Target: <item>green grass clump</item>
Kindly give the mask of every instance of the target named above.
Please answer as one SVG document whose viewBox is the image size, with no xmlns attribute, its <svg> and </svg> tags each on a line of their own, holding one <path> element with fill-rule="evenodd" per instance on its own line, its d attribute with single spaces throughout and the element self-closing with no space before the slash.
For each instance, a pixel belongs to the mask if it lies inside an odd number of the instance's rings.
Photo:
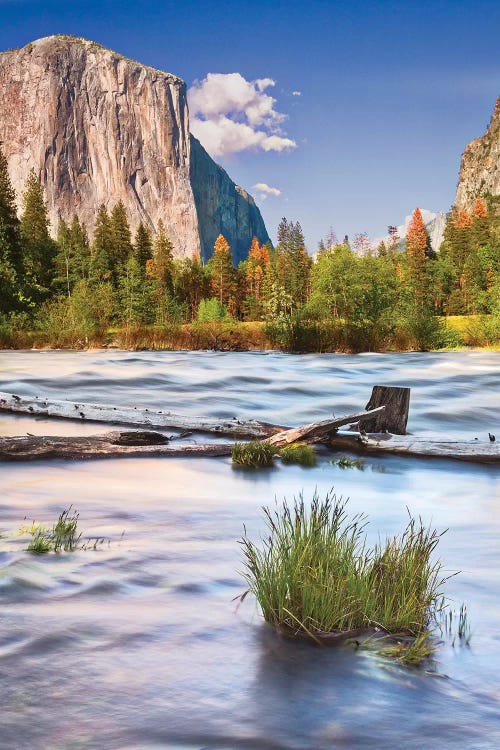
<svg viewBox="0 0 500 750">
<path fill-rule="evenodd" d="M 279 452 L 281 459 L 284 464 L 299 464 L 305 466 L 315 466 L 317 463 L 317 458 L 314 449 L 309 445 L 305 443 L 295 443 L 284 447 Z"/>
<path fill-rule="evenodd" d="M 291 507 L 285 502 L 274 511 L 264 507 L 267 530 L 262 547 L 258 547 L 245 535 L 241 541 L 244 550 L 246 571 L 242 574 L 259 603 L 265 620 L 280 630 L 298 634 L 333 633 L 364 629 L 406 634 L 418 638 L 427 634 L 429 625 L 434 618 L 442 584 L 441 563 L 430 560 L 441 535 L 411 518 L 403 533 L 370 549 L 367 545 L 365 529 L 367 522 L 363 515 L 347 517 L 346 502 L 330 493 L 322 501 L 315 491 L 309 510 L 300 494 Z"/>
<path fill-rule="evenodd" d="M 52 529 L 48 530 L 41 524 L 32 523 L 30 527 L 25 526 L 20 529 L 20 534 L 29 533 L 32 537 L 27 549 L 32 552 L 39 554 L 49 553 L 47 552 L 74 551 L 78 546 L 80 541 L 81 535 L 78 531 L 78 522 L 79 514 L 72 511 L 71 507 L 62 511 Z"/>
<path fill-rule="evenodd" d="M 342 455 L 339 459 L 332 461 L 332 463 L 342 469 L 349 468 L 357 468 L 364 471 L 364 460 L 360 459 L 349 458 L 348 456 Z"/>
<path fill-rule="evenodd" d="M 276 455 L 277 449 L 268 443 L 257 441 L 252 441 L 245 443 L 236 442 L 233 446 L 232 451 L 232 462 L 237 465 L 255 468 L 260 467 L 268 467 L 273 465 L 274 456 Z"/>
</svg>

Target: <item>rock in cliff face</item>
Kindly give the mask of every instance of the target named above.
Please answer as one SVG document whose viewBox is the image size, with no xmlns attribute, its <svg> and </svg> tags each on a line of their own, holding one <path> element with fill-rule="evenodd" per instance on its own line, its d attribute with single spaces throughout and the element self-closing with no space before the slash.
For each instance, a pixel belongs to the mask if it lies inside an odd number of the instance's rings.
<svg viewBox="0 0 500 750">
<path fill-rule="evenodd" d="M 53 232 L 61 217 L 69 221 L 75 212 L 92 232 L 99 204 L 104 203 L 110 210 L 120 199 L 124 203 L 133 231 L 141 220 L 154 230 L 163 219 L 178 258 L 198 253 L 208 259 L 218 232 L 223 231 L 239 260 L 248 249 L 254 228 L 259 240 L 266 241 L 268 236 L 259 212 L 250 196 L 241 191 L 195 141 L 192 154 L 185 84 L 181 79 L 125 58 L 92 42 L 71 37 L 51 36 L 37 41 L 21 49 L 0 53 L 0 138 L 16 193 L 21 197 L 29 171 L 33 168 L 44 186 Z"/>
<path fill-rule="evenodd" d="M 467 145 L 462 157 L 455 203 L 461 208 L 470 208 L 479 194 L 483 195 L 488 192 L 494 195 L 500 194 L 500 97 L 498 97 L 490 124 L 484 136 L 474 140 Z"/>
<path fill-rule="evenodd" d="M 262 217 L 252 197 L 240 187 L 234 184 L 223 169 L 214 162 L 197 139 L 191 135 L 191 180 L 199 222 L 202 256 L 205 261 L 211 256 L 216 238 L 220 232 L 228 239 L 235 263 L 246 258 L 253 236 L 257 236 L 262 243 L 269 239 Z"/>
</svg>

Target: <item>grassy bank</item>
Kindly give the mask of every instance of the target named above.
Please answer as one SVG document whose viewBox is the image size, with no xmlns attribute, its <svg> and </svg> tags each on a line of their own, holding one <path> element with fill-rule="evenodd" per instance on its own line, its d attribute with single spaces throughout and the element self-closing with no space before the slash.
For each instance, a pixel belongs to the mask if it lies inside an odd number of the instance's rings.
<svg viewBox="0 0 500 750">
<path fill-rule="evenodd" d="M 83 349 L 114 347 L 126 350 L 150 350 L 154 351 L 197 350 L 236 351 L 273 350 L 319 353 L 335 352 L 352 353 L 367 351 L 425 351 L 468 347 L 497 349 L 500 345 L 500 324 L 495 316 L 451 316 L 446 318 L 434 318 L 419 328 L 401 324 L 383 332 L 367 322 L 346 323 L 342 320 L 259 322 L 224 321 L 183 323 L 100 329 L 94 328 L 32 328 L 23 321 L 0 322 L 0 348 L 14 349 L 41 348 Z"/>
</svg>

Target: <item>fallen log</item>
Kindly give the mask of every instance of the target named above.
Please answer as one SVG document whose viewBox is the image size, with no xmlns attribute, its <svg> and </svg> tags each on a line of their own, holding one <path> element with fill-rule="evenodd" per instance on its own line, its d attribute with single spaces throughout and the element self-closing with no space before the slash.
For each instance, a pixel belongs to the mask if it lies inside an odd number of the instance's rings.
<svg viewBox="0 0 500 750">
<path fill-rule="evenodd" d="M 232 444 L 215 443 L 207 445 L 179 444 L 173 446 L 165 443 L 166 437 L 161 435 L 152 443 L 134 439 L 135 432 L 124 433 L 118 431 L 95 436 L 79 437 L 41 436 L 0 437 L 0 461 L 28 461 L 54 459 L 88 459 L 130 457 L 181 457 L 185 456 L 206 457 L 227 456 L 231 454 Z"/>
<path fill-rule="evenodd" d="M 226 456 L 231 454 L 232 444 L 214 444 L 204 445 L 182 444 L 173 446 L 167 445 L 169 438 L 161 433 L 150 431 L 113 431 L 100 435 L 82 437 L 42 436 L 0 437 L 0 461 L 21 461 L 59 458 L 66 459 L 76 459 L 130 456 L 163 456 L 168 457 L 193 456 Z M 351 416 L 311 424 L 301 428 L 295 428 L 279 432 L 276 436 L 279 439 L 272 443 L 277 448 L 296 441 L 317 442 L 328 439 L 339 426 L 349 423 L 360 415 Z"/>
<path fill-rule="evenodd" d="M 193 417 L 176 413 L 169 410 L 157 410 L 145 408 L 127 407 L 45 399 L 37 397 L 30 397 L 0 392 L 0 411 L 42 417 L 64 418 L 78 421 L 97 422 L 105 422 L 111 424 L 136 425 L 141 427 L 177 429 L 225 435 L 246 439 L 262 439 L 281 431 L 285 427 L 252 420 L 242 420 L 235 418 L 225 420 L 206 417 Z"/>
<path fill-rule="evenodd" d="M 332 435 L 328 445 L 335 450 L 346 450 L 361 455 L 391 454 L 418 457 L 430 457 L 451 459 L 479 463 L 500 463 L 500 443 L 475 439 L 469 440 L 463 440 L 439 437 L 435 439 L 424 437 L 418 437 L 407 435 L 403 436 L 388 434 L 341 432 Z"/>
<path fill-rule="evenodd" d="M 267 442 L 277 447 L 282 447 L 289 444 L 302 441 L 311 443 L 325 441 L 342 426 L 359 420 L 366 417 L 383 412 L 386 406 L 379 406 L 378 408 L 343 417 L 331 419 L 309 424 L 298 428 L 289 428 L 277 433 L 266 439 Z"/>
</svg>

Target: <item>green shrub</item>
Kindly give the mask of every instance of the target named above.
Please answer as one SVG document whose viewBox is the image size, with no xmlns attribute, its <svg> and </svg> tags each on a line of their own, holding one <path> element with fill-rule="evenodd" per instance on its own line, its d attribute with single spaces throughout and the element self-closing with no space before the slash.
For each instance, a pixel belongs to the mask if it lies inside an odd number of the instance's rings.
<svg viewBox="0 0 500 750">
<path fill-rule="evenodd" d="M 204 323 L 218 321 L 230 320 L 230 319 L 226 306 L 217 299 L 218 298 L 213 297 L 209 299 L 202 299 L 199 304 L 197 314 L 197 321 Z"/>
</svg>

